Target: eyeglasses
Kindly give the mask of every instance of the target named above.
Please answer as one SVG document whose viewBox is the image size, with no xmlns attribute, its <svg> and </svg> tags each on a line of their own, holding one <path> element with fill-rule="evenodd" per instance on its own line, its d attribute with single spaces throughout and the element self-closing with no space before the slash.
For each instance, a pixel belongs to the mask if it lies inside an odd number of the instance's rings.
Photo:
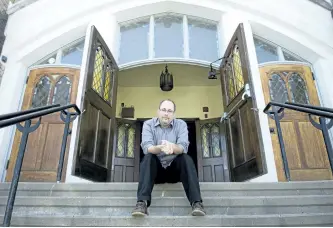
<svg viewBox="0 0 333 228">
<path fill-rule="evenodd" d="M 173 110 L 159 109 L 160 111 L 166 113 L 171 114 L 175 112 Z"/>
</svg>

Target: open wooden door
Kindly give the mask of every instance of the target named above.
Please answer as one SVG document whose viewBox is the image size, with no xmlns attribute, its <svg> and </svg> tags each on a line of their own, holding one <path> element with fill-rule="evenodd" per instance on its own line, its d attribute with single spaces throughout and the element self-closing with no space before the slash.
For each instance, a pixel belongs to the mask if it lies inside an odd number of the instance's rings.
<svg viewBox="0 0 333 228">
<path fill-rule="evenodd" d="M 21 171 L 20 181 L 29 182 L 55 182 L 56 178 L 64 128 L 64 123 L 60 118 L 60 113 L 54 113 L 42 117 L 41 124 L 35 131 L 29 134 L 28 140 Z M 75 103 L 77 94 L 80 70 L 67 67 L 43 67 L 45 68 L 34 69 L 30 71 L 25 92 L 21 111 L 33 108 L 41 107 L 54 104 L 66 105 Z M 6 180 L 11 182 L 18 152 L 22 133 L 17 130 L 14 139 L 6 176 Z M 65 180 L 68 152 L 69 146 L 67 146 L 65 156 L 61 181 Z M 32 124 L 33 126 L 39 119 L 33 119 Z M 71 135 L 67 140 L 67 145 L 70 141 Z"/>
<path fill-rule="evenodd" d="M 111 182 L 138 182 L 138 174 L 139 168 L 137 164 L 139 164 L 140 154 L 140 133 L 138 124 L 136 120 L 121 119 L 117 119 L 117 133 L 115 138 L 113 157 L 112 171 L 112 175 Z"/>
<path fill-rule="evenodd" d="M 75 170 L 75 175 L 94 181 L 104 182 L 110 180 L 111 176 L 111 162 L 114 137 L 116 130 L 115 114 L 116 110 L 117 78 L 118 67 L 109 48 L 101 35 L 95 26 L 91 26 L 90 31 L 87 32 L 88 46 L 88 52 L 86 67 L 84 75 L 85 81 L 83 96 L 83 112 L 79 120 L 79 131 L 77 149 L 76 165 Z"/>
<path fill-rule="evenodd" d="M 225 136 L 223 127 L 220 123 L 220 118 L 213 118 L 215 119 L 200 120 L 196 121 L 196 130 L 197 134 L 196 138 L 197 144 L 197 153 L 198 169 L 199 181 L 204 182 L 225 182 L 230 180 L 229 178 L 228 161 L 225 146 Z"/>
<path fill-rule="evenodd" d="M 249 68 L 249 62 L 244 30 L 243 24 L 240 24 L 233 35 L 225 53 L 220 69 L 221 74 L 222 92 L 224 100 L 224 108 L 225 114 L 221 121 L 225 124 L 227 135 L 227 150 L 229 155 L 231 178 L 235 182 L 248 180 L 262 174 L 263 170 L 260 146 L 260 139 L 261 135 L 256 110 L 254 103 L 254 98 L 251 92 L 252 89 L 251 72 Z"/>
<path fill-rule="evenodd" d="M 281 120 L 281 126 L 291 178 L 291 181 L 331 180 L 333 177 L 323 136 L 321 131 L 311 125 L 308 114 L 286 109 L 284 109 L 284 116 Z M 287 64 L 278 64 L 274 64 L 266 65 L 260 68 L 260 72 L 263 90 L 266 104 L 272 101 L 283 103 L 288 101 L 303 104 L 307 104 L 320 106 L 320 104 L 317 91 L 310 67 L 305 65 Z M 279 181 L 286 181 L 282 159 L 281 152 L 274 120 L 269 119 L 269 124 L 271 131 L 271 135 L 275 160 Z"/>
</svg>

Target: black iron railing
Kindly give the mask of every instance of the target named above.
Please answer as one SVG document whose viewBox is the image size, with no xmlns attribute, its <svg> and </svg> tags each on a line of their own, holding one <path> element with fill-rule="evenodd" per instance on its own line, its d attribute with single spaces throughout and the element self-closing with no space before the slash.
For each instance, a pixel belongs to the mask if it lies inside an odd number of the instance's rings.
<svg viewBox="0 0 333 228">
<path fill-rule="evenodd" d="M 61 179 L 68 135 L 71 134 L 71 130 L 69 128 L 70 124 L 77 116 L 81 114 L 80 109 L 74 104 L 67 105 L 61 106 L 58 104 L 28 110 L 2 115 L 0 117 L 0 128 L 6 127 L 11 125 L 16 124 L 18 130 L 22 133 L 21 140 L 14 170 L 13 174 L 7 202 L 5 213 L 3 221 L 3 226 L 10 226 L 11 219 L 20 175 L 25 152 L 29 134 L 37 129 L 41 123 L 42 117 L 49 114 L 60 112 L 60 118 L 65 124 L 59 160 L 57 172 L 57 178 L 56 180 L 58 184 Z M 32 127 L 32 119 L 39 118 L 39 120 Z M 68 111 L 73 108 L 75 112 Z M 24 125 L 19 124 L 24 121 Z"/>
<path fill-rule="evenodd" d="M 270 102 L 264 109 L 264 113 L 268 114 L 269 117 L 275 120 L 276 127 L 277 131 L 277 134 L 280 146 L 281 153 L 284 169 L 285 175 L 287 180 L 290 181 L 290 172 L 287 159 L 285 146 L 284 143 L 283 136 L 281 128 L 280 121 L 284 116 L 284 109 L 288 109 L 309 114 L 309 119 L 312 125 L 316 128 L 322 131 L 323 136 L 328 156 L 331 169 L 333 172 L 333 150 L 332 145 L 329 134 L 329 130 L 333 125 L 333 109 L 328 108 L 302 104 L 293 103 L 289 102 L 283 103 L 274 102 Z M 319 116 L 319 124 L 313 118 L 313 116 Z"/>
</svg>

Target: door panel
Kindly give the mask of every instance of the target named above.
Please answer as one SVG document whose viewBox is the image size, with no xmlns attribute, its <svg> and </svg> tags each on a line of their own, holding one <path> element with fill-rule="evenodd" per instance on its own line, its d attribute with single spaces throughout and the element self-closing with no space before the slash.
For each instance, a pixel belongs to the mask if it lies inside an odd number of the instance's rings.
<svg viewBox="0 0 333 228">
<path fill-rule="evenodd" d="M 321 131 L 315 128 L 310 122 L 307 114 L 285 109 L 284 116 L 281 122 L 281 127 L 286 150 L 286 153 L 292 181 L 328 180 L 332 179 L 332 174 L 324 141 Z M 315 84 L 310 67 L 303 65 L 279 64 L 274 64 L 260 67 L 261 80 L 266 103 L 273 101 L 285 103 L 286 101 L 320 106 L 320 104 Z M 279 181 L 286 181 L 278 137 L 275 130 L 271 135 L 276 166 L 277 168 Z M 269 128 L 276 129 L 274 120 L 269 119 Z"/>
<path fill-rule="evenodd" d="M 197 151 L 198 169 L 199 181 L 206 182 L 220 182 L 229 181 L 229 172 L 228 167 L 229 167 L 225 161 L 227 161 L 226 157 L 226 151 L 224 146 L 225 142 L 225 138 L 223 130 L 220 124 L 220 118 L 211 119 L 196 121 L 197 143 Z"/>
<path fill-rule="evenodd" d="M 43 117 L 40 125 L 37 130 L 29 134 L 28 140 L 22 167 L 20 181 L 56 181 L 56 177 L 64 127 L 64 123 L 60 118 L 60 113 L 55 113 Z M 46 68 L 31 70 L 28 79 L 21 111 L 37 107 L 41 107 L 46 105 L 57 104 L 65 105 L 66 104 L 75 103 L 80 71 L 76 69 L 61 67 L 46 67 Z M 11 181 L 21 138 L 21 133 L 16 131 L 13 144 L 8 168 L 6 177 L 6 181 Z M 64 182 L 66 173 L 68 150 L 69 147 L 67 145 L 62 176 Z M 38 119 L 34 119 L 31 124 L 36 124 Z M 71 140 L 69 135 L 67 143 Z"/>
<path fill-rule="evenodd" d="M 223 119 L 227 134 L 227 146 L 230 157 L 230 170 L 233 181 L 244 181 L 262 174 L 263 168 L 261 155 L 263 153 L 259 136 L 261 136 L 256 109 L 254 105 L 254 94 L 248 95 L 252 88 L 252 84 L 249 66 L 245 37 L 245 32 L 241 23 L 236 30 L 229 44 L 220 67 L 222 88 L 222 93 L 224 100 L 224 105 L 225 115 Z"/>
<path fill-rule="evenodd" d="M 80 118 L 78 141 L 75 174 L 84 178 L 92 180 L 105 182 L 111 179 L 111 162 L 113 145 L 116 126 L 115 116 L 116 108 L 117 82 L 117 77 L 118 67 L 109 48 L 95 26 L 91 26 L 86 33 L 89 38 L 87 56 L 83 57 L 87 59 L 87 65 L 84 73 L 85 81 L 83 104 L 83 112 Z"/>
<path fill-rule="evenodd" d="M 121 119 L 117 119 L 117 134 L 116 134 L 114 151 L 112 179 L 110 180 L 113 182 L 133 182 L 138 180 L 138 173 L 136 173 L 136 160 L 139 159 L 140 154 L 140 150 L 139 146 L 138 139 L 140 132 L 138 131 L 139 125 L 138 127 L 137 121 L 133 120 Z"/>
</svg>

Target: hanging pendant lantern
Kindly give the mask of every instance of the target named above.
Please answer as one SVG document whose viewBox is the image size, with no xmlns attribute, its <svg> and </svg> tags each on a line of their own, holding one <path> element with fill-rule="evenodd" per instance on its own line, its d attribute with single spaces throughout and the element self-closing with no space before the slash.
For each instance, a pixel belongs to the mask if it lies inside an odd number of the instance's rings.
<svg viewBox="0 0 333 228">
<path fill-rule="evenodd" d="M 173 75 L 168 71 L 168 67 L 166 64 L 165 68 L 165 72 L 162 71 L 162 72 L 160 76 L 160 87 L 162 91 L 171 91 L 173 88 Z"/>
</svg>

